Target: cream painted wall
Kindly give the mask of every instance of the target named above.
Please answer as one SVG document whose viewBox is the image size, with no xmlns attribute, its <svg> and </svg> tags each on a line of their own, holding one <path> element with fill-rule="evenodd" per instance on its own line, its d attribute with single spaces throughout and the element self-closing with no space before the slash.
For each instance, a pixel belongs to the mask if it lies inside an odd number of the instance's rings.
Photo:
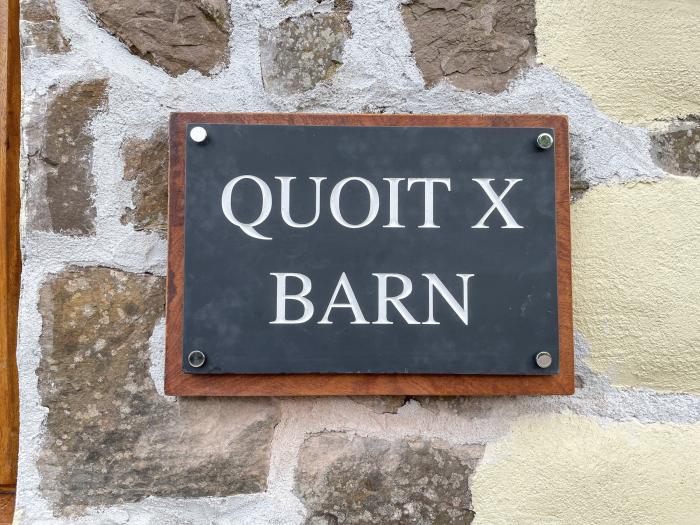
<svg viewBox="0 0 700 525">
<path fill-rule="evenodd" d="M 700 500 L 697 496 L 697 488 L 700 484 L 700 456 L 696 453 L 700 440 L 700 425 L 644 424 L 635 421 L 615 422 L 582 417 L 571 414 L 524 418 L 517 422 L 508 436 L 487 446 L 485 455 L 473 479 L 473 501 L 477 511 L 474 525 L 581 524 L 593 525 L 626 524 L 661 524 L 690 525 L 696 523 L 700 512 Z"/>
<path fill-rule="evenodd" d="M 700 0 L 537 0 L 537 25 L 538 61 L 554 68 L 586 91 L 601 110 L 624 122 L 648 124 L 657 119 L 666 119 L 700 113 Z"/>
<path fill-rule="evenodd" d="M 594 370 L 608 376 L 614 384 L 622 386 L 641 386 L 658 390 L 700 394 L 700 179 L 670 177 L 662 182 L 595 187 L 572 206 L 572 222 L 575 325 L 590 343 L 590 353 L 587 362 Z"/>
</svg>

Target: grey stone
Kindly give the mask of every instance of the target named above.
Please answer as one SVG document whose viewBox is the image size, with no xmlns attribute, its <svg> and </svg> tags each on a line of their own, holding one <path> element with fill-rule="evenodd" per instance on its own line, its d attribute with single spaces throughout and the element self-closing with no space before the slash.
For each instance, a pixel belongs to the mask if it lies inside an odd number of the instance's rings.
<svg viewBox="0 0 700 525">
<path fill-rule="evenodd" d="M 431 412 L 436 413 L 442 412 L 457 415 L 465 415 L 474 420 L 490 417 L 501 404 L 513 403 L 517 398 L 510 396 L 497 397 L 459 396 L 419 396 L 414 399 L 422 406 L 421 407 Z"/>
<path fill-rule="evenodd" d="M 396 414 L 399 408 L 405 405 L 407 399 L 406 396 L 350 396 L 350 399 L 354 402 L 362 405 L 377 413 L 389 413 Z"/>
<path fill-rule="evenodd" d="M 228 4 L 227 0 L 152 0 L 145 2 L 138 0 L 84 0 L 101 26 L 124 43 L 132 53 L 176 76 L 192 69 L 208 74 L 219 65 L 227 65 L 229 60 L 228 45 L 231 28 Z"/>
<path fill-rule="evenodd" d="M 71 268 L 50 277 L 41 289 L 39 306 L 43 319 L 42 354 L 37 373 L 41 403 L 48 409 L 42 453 L 38 461 L 42 492 L 53 504 L 56 515 L 80 514 L 86 506 L 103 506 L 142 500 L 150 496 L 197 497 L 265 491 L 272 434 L 279 419 L 278 406 L 272 400 L 191 398 L 170 401 L 159 395 L 149 373 L 149 339 L 155 324 L 164 314 L 164 278 L 100 267 Z"/>
<path fill-rule="evenodd" d="M 585 176 L 585 171 L 584 152 L 582 151 L 584 140 L 573 132 L 571 135 L 570 158 L 570 187 L 571 197 L 574 201 L 580 198 L 585 191 L 589 189 L 590 185 Z"/>
<path fill-rule="evenodd" d="M 25 58 L 27 57 L 27 51 L 31 49 L 49 54 L 64 53 L 70 50 L 69 40 L 63 35 L 54 0 L 21 0 L 21 16 L 22 22 L 21 27 L 22 51 Z"/>
<path fill-rule="evenodd" d="M 74 83 L 65 89 L 53 88 L 49 90 L 47 105 L 34 108 L 33 116 L 26 128 L 28 158 L 28 213 L 31 226 L 36 229 L 74 236 L 94 235 L 96 211 L 94 203 L 95 184 L 92 172 L 93 138 L 90 132 L 90 124 L 95 115 L 106 108 L 107 96 L 107 81 L 103 79 Z"/>
<path fill-rule="evenodd" d="M 474 516 L 472 506 L 469 479 L 483 453 L 483 447 L 479 445 L 451 445 L 439 440 L 427 440 L 419 437 L 401 440 L 389 440 L 360 437 L 342 433 L 322 433 L 309 436 L 303 444 L 299 456 L 296 478 L 296 491 L 308 510 L 306 525 L 335 524 L 470 524 Z"/>
<path fill-rule="evenodd" d="M 345 43 L 351 34 L 351 27 L 347 19 L 348 13 L 352 6 L 349 2 L 336 2 L 334 10 L 330 13 L 308 13 L 292 18 L 288 18 L 271 30 L 263 29 L 260 33 L 260 50 L 262 75 L 265 87 L 269 91 L 282 95 L 305 92 L 313 88 L 320 82 L 330 79 L 335 73 L 342 63 L 342 55 Z"/>
<path fill-rule="evenodd" d="M 676 175 L 696 177 L 700 176 L 700 117 L 690 117 L 671 126 L 669 130 L 652 135 L 652 153 L 657 165 L 669 173 Z"/>
<path fill-rule="evenodd" d="M 123 224 L 132 223 L 136 230 L 154 232 L 164 238 L 167 233 L 168 161 L 169 157 L 168 140 L 168 133 L 166 129 L 159 129 L 148 139 L 128 139 L 123 142 L 122 149 L 124 164 L 124 180 L 134 182 L 132 193 L 133 208 L 127 208 L 121 220 Z"/>
<path fill-rule="evenodd" d="M 510 80 L 517 76 L 523 69 L 532 65 L 536 56 L 535 33 L 536 18 L 534 0 L 413 0 L 402 6 L 402 15 L 412 41 L 412 51 L 426 83 L 429 88 L 445 77 L 458 88 L 493 93 L 504 90 Z"/>
</svg>

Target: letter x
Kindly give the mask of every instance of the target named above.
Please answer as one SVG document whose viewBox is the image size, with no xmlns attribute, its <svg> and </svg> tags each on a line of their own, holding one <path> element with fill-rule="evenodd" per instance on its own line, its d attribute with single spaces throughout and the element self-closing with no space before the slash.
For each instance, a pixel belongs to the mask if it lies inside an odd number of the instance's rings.
<svg viewBox="0 0 700 525">
<path fill-rule="evenodd" d="M 517 229 L 524 227 L 519 225 L 513 217 L 502 201 L 514 185 L 523 180 L 521 179 L 505 179 L 509 183 L 505 190 L 499 195 L 496 194 L 490 184 L 494 179 L 473 178 L 472 180 L 479 184 L 493 204 L 476 225 L 471 228 L 490 228 L 484 223 L 494 210 L 498 210 L 505 221 L 505 225 L 500 228 L 512 228 Z"/>
</svg>

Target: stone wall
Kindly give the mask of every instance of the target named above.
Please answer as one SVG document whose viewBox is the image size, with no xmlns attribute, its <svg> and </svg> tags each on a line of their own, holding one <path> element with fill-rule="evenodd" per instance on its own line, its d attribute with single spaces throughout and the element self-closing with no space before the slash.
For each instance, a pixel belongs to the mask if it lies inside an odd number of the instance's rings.
<svg viewBox="0 0 700 525">
<path fill-rule="evenodd" d="M 17 523 L 455 524 L 696 523 L 700 514 L 700 280 L 700 4 L 695 0 L 642 1 L 632 9 L 624 0 L 209 0 L 22 0 L 23 90 L 23 267 L 18 358 L 21 388 L 21 444 L 17 509 Z M 174 399 L 163 395 L 164 309 L 166 238 L 167 119 L 171 111 L 280 111 L 408 113 L 553 113 L 569 115 L 572 135 L 572 213 L 577 392 L 569 397 L 439 398 Z"/>
</svg>

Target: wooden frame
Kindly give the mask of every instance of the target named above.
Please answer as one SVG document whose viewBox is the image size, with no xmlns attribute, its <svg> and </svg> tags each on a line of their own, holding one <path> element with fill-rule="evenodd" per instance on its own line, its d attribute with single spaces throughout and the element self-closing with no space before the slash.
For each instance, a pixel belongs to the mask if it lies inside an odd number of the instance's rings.
<svg viewBox="0 0 700 525">
<path fill-rule="evenodd" d="M 574 371 L 569 207 L 569 148 L 568 119 L 564 116 L 542 115 L 388 115 L 197 113 L 174 113 L 170 121 L 170 175 L 169 182 L 167 308 L 165 394 L 171 395 L 222 396 L 383 395 L 471 395 L 570 394 L 574 393 Z M 560 370 L 558 374 L 546 376 L 372 374 L 310 374 L 260 375 L 238 374 L 216 375 L 187 374 L 182 371 L 182 344 L 184 273 L 185 148 L 186 128 L 189 123 L 278 125 L 353 126 L 392 126 L 547 127 L 555 130 L 556 215 Z"/>
<path fill-rule="evenodd" d="M 14 496 L 17 471 L 18 437 L 19 428 L 18 383 L 16 360 L 17 315 L 21 264 L 19 241 L 19 146 L 20 92 L 19 25 L 19 2 L 15 0 L 0 0 L 0 299 L 0 523 L 11 523 L 14 506 Z"/>
</svg>

